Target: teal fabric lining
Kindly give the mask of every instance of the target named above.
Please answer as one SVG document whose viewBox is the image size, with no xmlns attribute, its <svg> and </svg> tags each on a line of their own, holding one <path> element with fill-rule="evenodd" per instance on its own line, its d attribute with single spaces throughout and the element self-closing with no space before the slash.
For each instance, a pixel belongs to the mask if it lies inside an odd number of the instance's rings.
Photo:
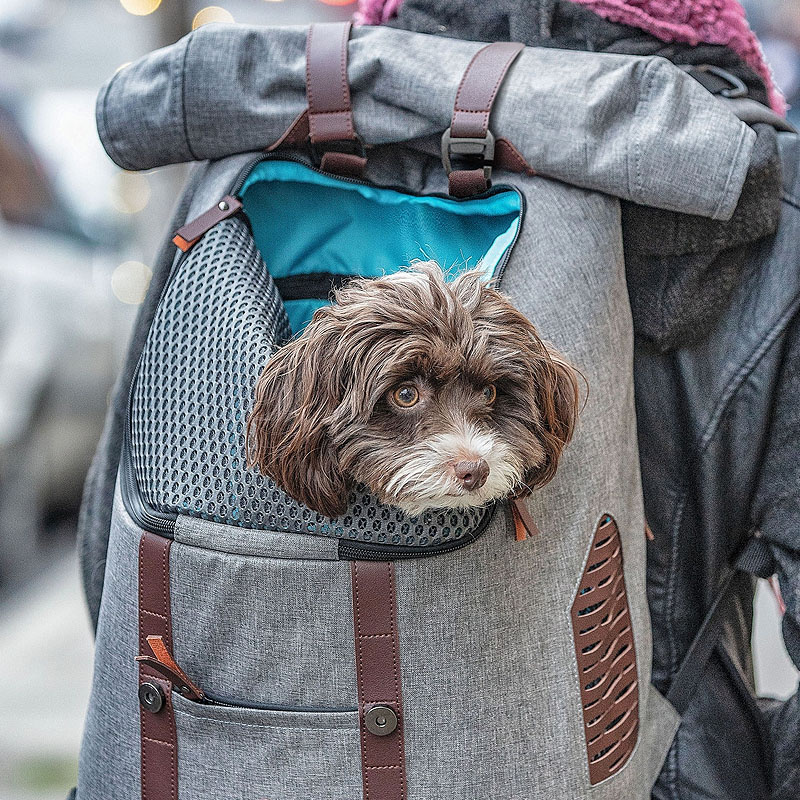
<svg viewBox="0 0 800 800">
<path fill-rule="evenodd" d="M 267 160 L 258 164 L 249 175 L 239 193 L 252 226 L 254 238 L 273 278 L 321 272 L 376 277 L 398 271 L 416 260 L 435 260 L 451 278 L 464 270 L 481 267 L 489 277 L 497 273 L 515 241 L 521 222 L 523 205 L 521 195 L 511 187 L 477 199 L 461 200 L 437 196 L 420 196 L 336 178 L 291 161 Z M 302 299 L 285 303 L 293 332 L 300 331 L 325 301 Z"/>
</svg>

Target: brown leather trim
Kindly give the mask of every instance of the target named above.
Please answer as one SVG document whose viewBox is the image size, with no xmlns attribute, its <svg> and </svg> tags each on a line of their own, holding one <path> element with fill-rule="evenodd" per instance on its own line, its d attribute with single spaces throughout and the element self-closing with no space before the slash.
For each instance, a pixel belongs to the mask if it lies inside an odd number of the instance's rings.
<svg viewBox="0 0 800 800">
<path fill-rule="evenodd" d="M 272 152 L 281 147 L 281 146 L 303 144 L 308 140 L 310 133 L 308 110 L 307 108 L 300 112 L 280 138 L 266 148 L 264 152 Z"/>
<path fill-rule="evenodd" d="M 541 534 L 523 499 L 519 498 L 514 498 L 510 500 L 512 515 L 515 528 L 515 537 L 517 541 L 523 541 L 530 536 L 535 536 Z"/>
<path fill-rule="evenodd" d="M 175 245 L 184 252 L 188 251 L 205 233 L 221 221 L 234 215 L 243 207 L 241 201 L 233 195 L 226 195 L 221 200 L 199 216 L 187 223 L 177 230 L 172 240 Z"/>
<path fill-rule="evenodd" d="M 160 636 L 149 635 L 146 640 L 153 654 L 153 658 L 142 655 L 136 657 L 136 662 L 143 662 L 168 679 L 173 685 L 174 689 L 189 699 L 196 701 L 202 701 L 206 698 L 204 693 L 189 677 L 177 663 L 169 650 Z"/>
<path fill-rule="evenodd" d="M 451 137 L 456 138 L 483 137 L 486 133 L 493 104 L 508 70 L 524 47 L 523 43 L 511 42 L 494 42 L 481 49 L 474 55 L 463 76 L 457 92 L 451 126 Z"/>
<path fill-rule="evenodd" d="M 466 138 L 486 138 L 492 108 L 498 92 L 510 67 L 525 46 L 519 42 L 495 42 L 478 50 L 469 63 L 458 88 L 449 132 L 451 141 Z M 489 187 L 488 172 L 481 168 L 465 170 L 456 170 L 449 173 L 449 192 L 452 196 L 462 198 L 481 193 Z M 508 162 L 519 165 L 518 152 L 504 140 L 500 155 Z M 486 166 L 493 166 L 497 157 L 495 144 L 495 156 L 486 155 Z"/>
<path fill-rule="evenodd" d="M 140 706 L 141 768 L 141 800 L 178 800 L 177 739 L 171 695 L 172 685 L 144 661 L 139 661 L 139 684 L 152 683 L 160 687 L 164 698 L 163 706 L 155 714 Z M 159 636 L 167 648 L 172 650 L 169 566 L 171 540 L 143 531 L 139 548 L 138 623 L 139 633 L 139 655 L 148 656 L 150 649 L 147 640 L 148 636 Z"/>
<path fill-rule="evenodd" d="M 495 142 L 494 169 L 505 169 L 513 172 L 522 173 L 532 176 L 536 174 L 535 171 L 511 142 L 504 138 L 497 138 Z"/>
<path fill-rule="evenodd" d="M 575 648 L 580 686 L 590 783 L 594 785 L 618 772 L 631 756 L 637 741 L 639 722 L 638 708 L 639 696 L 635 647 L 624 579 L 622 545 L 617 523 L 607 514 L 601 521 L 594 535 L 587 562 L 571 611 Z"/>
<path fill-rule="evenodd" d="M 463 198 L 469 197 L 485 191 L 489 188 L 489 183 L 482 168 L 471 170 L 455 170 L 448 175 L 448 186 L 449 194 L 454 197 Z"/>
<path fill-rule="evenodd" d="M 351 566 L 356 665 L 360 719 L 363 791 L 363 800 L 404 800 L 407 796 L 405 765 L 399 642 L 396 607 L 394 566 L 392 562 L 354 561 Z M 375 705 L 388 706 L 397 717 L 397 727 L 387 735 L 376 735 L 368 730 L 365 715 Z"/>
<path fill-rule="evenodd" d="M 323 154 L 320 164 L 320 168 L 324 171 L 347 177 L 358 178 L 362 178 L 366 164 L 366 158 L 355 154 L 337 152 L 335 151 L 330 151 Z"/>
<path fill-rule="evenodd" d="M 333 141 L 350 140 L 355 138 L 349 86 L 347 76 L 347 47 L 352 23 L 346 22 L 312 24 L 308 31 L 306 53 L 306 87 L 309 115 L 310 136 L 313 143 Z"/>
</svg>

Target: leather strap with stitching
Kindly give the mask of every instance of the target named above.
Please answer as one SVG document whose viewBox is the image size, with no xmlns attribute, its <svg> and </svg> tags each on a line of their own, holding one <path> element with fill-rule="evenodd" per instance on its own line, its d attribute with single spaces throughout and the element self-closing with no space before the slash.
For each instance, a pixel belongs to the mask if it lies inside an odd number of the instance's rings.
<svg viewBox="0 0 800 800">
<path fill-rule="evenodd" d="M 161 688 L 163 695 L 163 705 L 155 714 L 140 706 L 141 761 L 141 800 L 178 800 L 177 739 L 171 696 L 172 685 L 144 661 L 139 661 L 139 685 L 146 683 L 154 684 Z M 139 656 L 150 656 L 151 650 L 147 642 L 147 636 L 159 636 L 171 652 L 172 644 L 169 576 L 169 556 L 171 540 L 143 531 L 139 548 L 138 620 L 139 636 Z"/>
<path fill-rule="evenodd" d="M 450 129 L 450 140 L 486 137 L 492 108 L 503 81 L 510 67 L 525 46 L 519 42 L 495 42 L 479 50 L 472 58 L 463 76 L 457 92 Z M 482 168 L 466 170 L 455 170 L 449 175 L 450 195 L 464 197 L 485 191 L 489 184 Z"/>
<path fill-rule="evenodd" d="M 357 150 L 363 150 L 355 130 L 347 72 L 348 43 L 352 24 L 348 22 L 314 24 L 310 26 L 307 38 L 306 55 L 306 86 L 309 132 L 312 146 L 328 143 L 352 142 Z M 320 162 L 323 170 L 354 177 L 362 174 L 367 161 L 362 152 L 342 152 L 322 147 L 325 151 Z"/>
<path fill-rule="evenodd" d="M 354 561 L 351 565 L 356 664 L 359 706 L 363 788 L 363 800 L 405 800 L 407 796 L 405 765 L 399 643 L 395 590 L 395 573 L 393 562 L 369 561 Z M 370 732 L 367 726 L 367 714 L 376 707 L 390 707 L 396 716 L 397 725 L 391 733 L 380 735 Z"/>
</svg>

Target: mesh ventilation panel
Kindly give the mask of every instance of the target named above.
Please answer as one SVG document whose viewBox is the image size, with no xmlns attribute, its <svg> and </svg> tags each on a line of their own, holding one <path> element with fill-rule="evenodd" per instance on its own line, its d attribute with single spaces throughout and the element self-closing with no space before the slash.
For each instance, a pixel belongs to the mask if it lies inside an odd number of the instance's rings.
<svg viewBox="0 0 800 800">
<path fill-rule="evenodd" d="M 621 541 L 617 525 L 613 518 L 607 515 L 601 521 L 594 536 L 587 563 L 572 609 L 572 620 L 580 684 L 590 781 L 593 785 L 617 773 L 629 759 L 635 747 L 638 733 L 638 680 L 634 642 L 623 571 Z"/>
<path fill-rule="evenodd" d="M 130 413 L 132 462 L 141 498 L 150 508 L 161 513 L 189 515 L 240 527 L 323 535 L 388 545 L 423 547 L 454 541 L 479 529 L 489 511 L 484 509 L 433 511 L 415 519 L 379 502 L 363 488 L 352 493 L 347 513 L 336 519 L 326 518 L 291 499 L 267 477 L 246 467 L 245 430 L 257 376 L 276 345 L 290 337 L 290 327 L 277 289 L 243 219 L 233 218 L 217 224 L 185 255 L 169 280 L 148 335 L 137 374 Z"/>
</svg>

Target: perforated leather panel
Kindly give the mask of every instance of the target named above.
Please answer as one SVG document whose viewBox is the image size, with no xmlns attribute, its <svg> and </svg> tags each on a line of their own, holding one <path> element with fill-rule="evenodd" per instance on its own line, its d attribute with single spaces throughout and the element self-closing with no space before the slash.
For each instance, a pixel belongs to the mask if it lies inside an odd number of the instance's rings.
<svg viewBox="0 0 800 800">
<path fill-rule="evenodd" d="M 132 398 L 130 425 L 132 458 L 141 500 L 160 513 L 189 515 L 240 527 L 325 535 L 380 544 L 423 547 L 452 542 L 480 528 L 488 509 L 433 512 L 411 519 L 398 510 L 381 504 L 365 490 L 353 491 L 346 515 L 328 520 L 290 498 L 269 479 L 246 467 L 245 430 L 257 376 L 276 345 L 289 337 L 289 325 L 280 297 L 244 220 L 235 217 L 217 224 L 184 256 L 167 285 L 143 350 Z"/>
<path fill-rule="evenodd" d="M 624 578 L 621 540 L 616 522 L 609 516 L 605 516 L 598 526 L 579 588 L 572 607 L 572 619 L 583 712 L 590 783 L 594 785 L 616 773 L 624 766 L 635 748 L 638 734 L 638 680 L 634 642 Z"/>
</svg>

